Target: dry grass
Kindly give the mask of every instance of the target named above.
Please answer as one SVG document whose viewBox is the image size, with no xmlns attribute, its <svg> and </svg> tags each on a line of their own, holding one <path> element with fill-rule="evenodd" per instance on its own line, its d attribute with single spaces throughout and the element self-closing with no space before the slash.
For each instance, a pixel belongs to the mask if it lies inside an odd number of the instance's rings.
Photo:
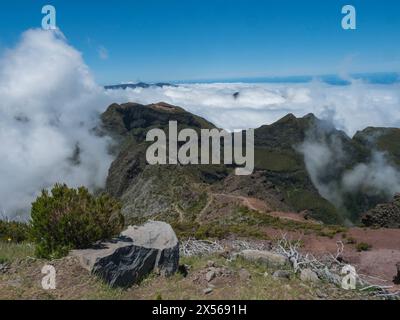
<svg viewBox="0 0 400 320">
<path fill-rule="evenodd" d="M 0 299 L 36 299 L 47 300 L 51 299 L 66 300 L 154 300 L 158 299 L 169 300 L 173 299 L 184 300 L 204 299 L 221 300 L 230 300 L 234 299 L 245 300 L 283 300 L 318 299 L 322 297 L 326 299 L 358 299 L 368 297 L 354 291 L 344 291 L 337 287 L 323 282 L 317 285 L 302 282 L 294 273 L 290 279 L 276 280 L 272 275 L 275 270 L 258 263 L 244 261 L 240 258 L 230 261 L 221 256 L 186 257 L 181 259 L 181 263 L 190 266 L 189 274 L 185 277 L 180 274 L 167 278 L 151 275 L 139 285 L 126 290 L 112 289 L 80 267 L 76 260 L 69 257 L 54 261 L 37 260 L 29 258 L 33 252 L 33 247 L 27 244 L 19 245 L 0 244 L 0 256 L 5 258 L 11 264 L 8 272 L 0 275 Z M 41 269 L 46 264 L 52 264 L 57 270 L 57 289 L 53 291 L 46 291 L 41 288 Z M 217 277 L 209 284 L 204 277 L 208 269 L 207 264 L 209 260 L 215 261 L 216 267 L 228 271 L 227 273 Z M 244 279 L 239 276 L 239 270 L 246 269 L 250 275 L 250 279 Z M 214 286 L 212 294 L 206 295 L 202 291 L 210 286 Z"/>
<path fill-rule="evenodd" d="M 24 259 L 27 257 L 33 257 L 34 255 L 34 245 L 27 243 L 17 244 L 13 243 L 1 242 L 0 240 L 0 263 L 5 263 L 5 262 L 9 263 L 13 262 L 17 260 Z"/>
</svg>

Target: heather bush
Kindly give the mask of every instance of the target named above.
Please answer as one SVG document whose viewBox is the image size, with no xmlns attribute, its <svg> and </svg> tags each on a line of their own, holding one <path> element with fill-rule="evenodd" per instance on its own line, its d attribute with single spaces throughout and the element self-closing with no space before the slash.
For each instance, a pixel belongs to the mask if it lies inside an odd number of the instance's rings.
<svg viewBox="0 0 400 320">
<path fill-rule="evenodd" d="M 0 220 L 0 241 L 6 242 L 19 243 L 27 241 L 29 237 L 29 226 L 27 223 L 12 221 L 4 220 Z"/>
<path fill-rule="evenodd" d="M 45 189 L 32 205 L 31 218 L 31 237 L 36 245 L 36 256 L 43 258 L 58 258 L 64 256 L 72 249 L 83 249 L 88 248 L 98 241 L 103 240 L 110 239 L 120 233 L 124 225 L 124 221 L 121 211 L 121 207 L 118 201 L 109 196 L 104 194 L 97 197 L 93 196 L 86 188 L 72 189 L 64 185 L 58 184 L 49 192 Z"/>
</svg>

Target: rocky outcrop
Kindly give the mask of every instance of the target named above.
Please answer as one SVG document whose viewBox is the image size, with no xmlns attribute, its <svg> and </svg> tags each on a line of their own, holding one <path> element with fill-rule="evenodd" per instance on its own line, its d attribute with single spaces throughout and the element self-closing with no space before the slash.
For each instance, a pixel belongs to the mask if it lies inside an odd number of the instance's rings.
<svg viewBox="0 0 400 320">
<path fill-rule="evenodd" d="M 179 245 L 178 240 L 170 225 L 163 222 L 156 222 L 152 221 L 140 227 L 132 226 L 122 233 L 120 237 L 112 241 L 98 244 L 95 248 L 84 250 L 74 250 L 71 255 L 78 257 L 82 266 L 93 274 L 97 275 L 112 287 L 129 287 L 138 282 L 150 273 L 156 271 L 166 276 L 174 274 L 178 270 L 179 262 Z"/>
<path fill-rule="evenodd" d="M 394 197 L 394 201 L 389 203 L 383 204 L 378 205 L 374 208 L 365 213 L 362 217 L 362 223 L 367 226 L 376 226 L 388 228 L 400 228 L 400 194 L 398 194 Z"/>
</svg>

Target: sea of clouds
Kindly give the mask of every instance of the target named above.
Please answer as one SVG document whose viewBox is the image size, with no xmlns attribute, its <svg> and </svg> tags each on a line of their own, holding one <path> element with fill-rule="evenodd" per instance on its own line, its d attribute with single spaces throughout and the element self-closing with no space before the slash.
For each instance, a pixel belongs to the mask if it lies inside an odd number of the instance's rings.
<svg viewBox="0 0 400 320">
<path fill-rule="evenodd" d="M 358 130 L 371 126 L 400 127 L 400 84 L 378 85 L 354 81 L 349 86 L 334 86 L 316 80 L 310 83 L 294 84 L 229 84 L 225 83 L 203 84 L 183 84 L 176 87 L 153 87 L 145 89 L 105 90 L 96 83 L 80 52 L 71 46 L 60 31 L 29 30 L 23 34 L 18 44 L 2 53 L 0 66 L 0 211 L 4 216 L 13 217 L 17 214 L 26 215 L 33 200 L 41 189 L 50 187 L 59 181 L 74 187 L 84 185 L 93 190 L 104 186 L 109 167 L 113 159 L 107 151 L 110 143 L 110 138 L 97 136 L 93 129 L 98 125 L 99 115 L 112 103 L 136 102 L 146 104 L 162 101 L 182 107 L 189 111 L 204 117 L 219 127 L 230 130 L 252 128 L 271 123 L 291 112 L 300 117 L 312 112 L 318 117 L 332 122 L 336 128 L 341 129 L 351 136 Z M 358 177 L 375 166 L 366 164 L 353 174 Z"/>
<path fill-rule="evenodd" d="M 371 126 L 400 127 L 400 83 L 385 85 L 368 84 L 354 79 L 351 85 L 345 86 L 330 85 L 316 80 L 314 82 L 297 84 L 246 84 L 240 83 L 188 84 L 175 87 L 154 87 L 146 89 L 141 88 L 112 91 L 108 92 L 117 101 L 133 101 L 146 104 L 161 101 L 184 107 L 188 111 L 201 115 L 219 127 L 230 130 L 252 128 L 271 123 L 290 113 L 300 117 L 313 112 L 317 117 L 332 122 L 336 128 L 343 130 L 351 136 L 358 130 Z M 235 93 L 239 93 L 238 98 L 233 98 Z"/>
</svg>

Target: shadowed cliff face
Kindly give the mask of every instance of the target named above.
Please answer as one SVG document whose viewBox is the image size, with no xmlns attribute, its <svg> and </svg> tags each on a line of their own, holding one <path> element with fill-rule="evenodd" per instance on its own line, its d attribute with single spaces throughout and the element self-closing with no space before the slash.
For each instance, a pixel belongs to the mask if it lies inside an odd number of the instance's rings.
<svg viewBox="0 0 400 320">
<path fill-rule="evenodd" d="M 152 128 L 164 129 L 167 133 L 169 121 L 178 121 L 178 129 L 191 128 L 196 130 L 216 128 L 213 124 L 178 107 L 162 103 L 147 105 L 129 103 L 124 105 L 112 104 L 102 116 L 103 130 L 117 141 L 114 151 L 117 156 L 111 167 L 107 181 L 107 191 L 113 195 L 121 198 L 124 204 L 124 213 L 129 218 L 151 217 L 177 219 L 183 214 L 194 220 L 207 203 L 211 193 L 217 189 L 219 193 L 233 193 L 243 196 L 249 196 L 263 200 L 270 205 L 272 210 L 301 212 L 306 210 L 312 218 L 328 223 L 342 223 L 346 220 L 359 221 L 360 214 L 380 203 L 390 199 L 390 192 L 384 192 L 377 187 L 359 185 L 350 190 L 344 182 L 360 164 L 368 164 L 373 160 L 373 151 L 388 153 L 388 162 L 395 167 L 399 159 L 397 145 L 389 143 L 394 133 L 390 130 L 379 135 L 380 139 L 372 138 L 380 129 L 369 128 L 364 132 L 359 133 L 352 139 L 343 132 L 335 129 L 328 123 L 320 120 L 311 114 L 299 119 L 290 114 L 273 124 L 255 129 L 255 171 L 253 175 L 243 180 L 235 178 L 232 167 L 221 165 L 151 166 L 146 163 L 145 154 L 149 144 L 145 142 L 146 134 Z M 241 180 L 247 183 L 235 183 Z M 230 186 L 234 183 L 234 191 Z"/>
</svg>

